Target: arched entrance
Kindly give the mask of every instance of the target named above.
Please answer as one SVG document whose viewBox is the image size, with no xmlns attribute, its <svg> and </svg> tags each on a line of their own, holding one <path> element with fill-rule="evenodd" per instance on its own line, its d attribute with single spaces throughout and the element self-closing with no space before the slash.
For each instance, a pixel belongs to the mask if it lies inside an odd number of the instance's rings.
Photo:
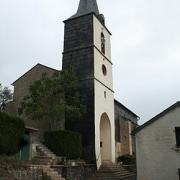
<svg viewBox="0 0 180 180">
<path fill-rule="evenodd" d="M 100 124 L 100 145 L 101 157 L 102 163 L 108 163 L 112 161 L 111 154 L 111 127 L 109 118 L 106 113 L 103 113 L 101 117 Z"/>
</svg>

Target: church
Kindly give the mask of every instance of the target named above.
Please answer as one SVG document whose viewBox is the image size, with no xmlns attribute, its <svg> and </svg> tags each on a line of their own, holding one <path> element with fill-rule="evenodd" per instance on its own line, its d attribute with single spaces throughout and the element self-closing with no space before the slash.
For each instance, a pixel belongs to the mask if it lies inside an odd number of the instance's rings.
<svg viewBox="0 0 180 180">
<path fill-rule="evenodd" d="M 111 59 L 111 33 L 106 26 L 104 15 L 99 12 L 96 0 L 80 0 L 79 6 L 77 12 L 72 16 L 64 21 L 65 27 L 64 37 L 63 62 L 62 70 L 72 67 L 80 81 L 83 88 L 83 96 L 86 102 L 87 110 L 84 121 L 76 124 L 66 119 L 63 128 L 78 132 L 82 135 L 83 153 L 83 159 L 88 162 L 92 161 L 95 162 L 98 168 L 104 163 L 115 163 L 117 157 L 128 154 L 131 155 L 135 153 L 135 140 L 131 133 L 138 125 L 139 117 L 125 106 L 118 101 L 114 99 L 113 81 L 112 70 L 113 63 Z M 13 83 L 14 89 L 14 94 L 13 101 L 7 104 L 7 111 L 13 113 L 17 114 L 19 106 L 22 100 L 28 93 L 30 85 L 35 81 L 40 79 L 43 73 L 46 73 L 51 76 L 56 70 L 41 64 L 37 64 Z M 39 129 L 43 128 L 43 125 L 34 124 L 30 121 L 26 121 L 26 125 Z"/>
</svg>

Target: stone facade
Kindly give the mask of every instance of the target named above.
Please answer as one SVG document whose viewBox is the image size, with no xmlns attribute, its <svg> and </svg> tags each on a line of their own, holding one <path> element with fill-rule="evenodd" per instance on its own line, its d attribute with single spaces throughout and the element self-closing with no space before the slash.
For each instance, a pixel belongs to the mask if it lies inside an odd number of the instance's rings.
<svg viewBox="0 0 180 180">
<path fill-rule="evenodd" d="M 88 15 L 80 18 L 76 18 L 72 20 L 65 21 L 65 32 L 64 41 L 63 64 L 63 69 L 72 68 L 81 81 L 82 91 L 82 95 L 85 100 L 87 108 L 87 112 L 84 118 L 83 122 L 72 122 L 66 114 L 66 120 L 65 127 L 71 130 L 80 132 L 82 135 L 82 140 L 84 148 L 84 156 L 86 160 L 95 161 L 94 143 L 95 139 L 94 118 L 94 85 L 93 81 L 94 69 L 94 63 L 93 46 L 92 48 L 93 40 L 93 20 L 92 15 Z"/>
<path fill-rule="evenodd" d="M 177 146 L 175 130 L 175 127 L 180 127 L 180 102 L 178 102 L 155 117 L 141 126 L 136 130 L 136 146 L 137 168 L 137 179 L 140 180 L 179 180 L 180 176 L 179 174 L 180 164 L 180 150 Z"/>
<path fill-rule="evenodd" d="M 43 73 L 45 73 L 50 76 L 52 76 L 57 70 L 50 68 L 40 64 L 38 64 L 35 66 L 27 72 L 12 84 L 14 87 L 14 92 L 13 101 L 19 105 L 15 107 L 17 107 L 19 106 L 23 98 L 29 94 L 29 88 L 31 84 L 38 80 L 42 77 Z"/>
<path fill-rule="evenodd" d="M 132 132 L 138 127 L 138 121 L 139 117 L 123 105 L 119 102 L 116 100 L 114 101 L 115 105 L 115 123 L 116 141 L 116 157 L 122 156 L 125 155 L 131 155 L 135 154 L 135 138 L 133 134 L 132 136 Z"/>
<path fill-rule="evenodd" d="M 63 54 L 63 69 L 72 68 L 81 81 L 81 84 L 83 88 L 82 93 L 84 97 L 87 108 L 87 112 L 84 118 L 84 122 L 74 123 L 66 117 L 66 128 L 72 130 L 80 132 L 82 135 L 84 151 L 84 159 L 92 161 L 93 160 L 99 164 L 101 164 L 102 157 L 98 158 L 100 153 L 103 148 L 100 148 L 100 127 L 101 117 L 105 112 L 108 117 L 111 124 L 111 134 L 109 135 L 111 139 L 111 144 L 109 144 L 110 148 L 109 152 L 110 154 L 109 158 L 114 162 L 115 160 L 115 152 L 114 145 L 115 141 L 114 132 L 114 97 L 112 83 L 112 70 L 110 40 L 110 34 L 106 27 L 102 24 L 97 15 L 92 12 L 75 18 L 71 18 L 65 21 L 64 51 Z M 103 31 L 106 41 L 105 53 L 101 53 L 101 35 Z M 102 71 L 102 67 L 103 63 L 107 70 L 107 75 L 103 75 Z M 103 97 L 105 92 L 107 94 L 107 98 Z M 106 144 L 104 141 L 104 145 Z"/>
<path fill-rule="evenodd" d="M 6 109 L 7 112 L 15 114 L 18 114 L 18 108 L 19 108 L 24 97 L 28 95 L 29 93 L 29 89 L 31 85 L 32 84 L 36 81 L 40 79 L 45 72 L 48 76 L 52 76 L 57 70 L 51 68 L 40 64 L 38 64 L 32 68 L 18 79 L 14 82 L 12 84 L 14 87 L 13 101 L 8 103 Z M 23 119 L 25 119 L 27 127 L 28 126 L 30 126 L 36 128 L 45 130 L 48 129 L 49 125 L 41 122 L 34 121 L 30 119 L 27 119 L 27 117 L 23 116 Z"/>
</svg>

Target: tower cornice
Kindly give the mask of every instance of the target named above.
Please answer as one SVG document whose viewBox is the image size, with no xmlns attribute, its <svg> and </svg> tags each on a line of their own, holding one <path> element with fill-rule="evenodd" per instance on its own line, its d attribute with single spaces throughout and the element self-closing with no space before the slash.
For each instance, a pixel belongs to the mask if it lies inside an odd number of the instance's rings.
<svg viewBox="0 0 180 180">
<path fill-rule="evenodd" d="M 102 23 L 99 18 L 98 15 L 97 15 L 93 12 L 90 13 L 86 14 L 76 17 L 72 17 L 63 21 L 65 23 L 71 20 L 78 19 L 78 18 L 82 18 L 83 16 L 94 15 L 97 19 L 108 32 L 111 36 L 112 34 L 109 30 L 105 25 L 105 24 Z"/>
</svg>

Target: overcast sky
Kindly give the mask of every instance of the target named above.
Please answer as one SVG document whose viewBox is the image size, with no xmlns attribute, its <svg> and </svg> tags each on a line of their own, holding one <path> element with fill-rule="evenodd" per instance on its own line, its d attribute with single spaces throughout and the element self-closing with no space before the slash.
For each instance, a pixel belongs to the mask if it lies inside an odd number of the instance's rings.
<svg viewBox="0 0 180 180">
<path fill-rule="evenodd" d="M 112 54 L 114 83 L 115 97 L 122 103 L 142 118 L 140 124 L 148 120 L 166 108 L 180 99 L 180 0 L 98 0 L 99 10 L 106 16 L 106 25 L 112 33 Z M 0 81 L 4 86 L 8 86 L 19 77 L 36 64 L 39 63 L 61 70 L 62 60 L 64 25 L 62 21 L 74 14 L 78 6 L 79 0 L 0 0 Z"/>
</svg>

